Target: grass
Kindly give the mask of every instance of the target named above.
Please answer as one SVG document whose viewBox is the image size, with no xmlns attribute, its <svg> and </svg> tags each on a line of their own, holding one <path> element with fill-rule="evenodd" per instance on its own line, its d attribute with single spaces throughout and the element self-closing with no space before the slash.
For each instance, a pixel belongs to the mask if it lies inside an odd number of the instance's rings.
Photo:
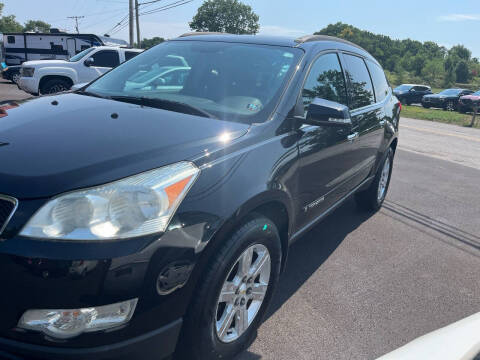
<svg viewBox="0 0 480 360">
<path fill-rule="evenodd" d="M 441 109 L 427 109 L 417 106 L 412 106 L 402 105 L 402 110 L 401 115 L 402 117 L 425 120 L 440 122 L 444 123 L 455 124 L 461 126 L 467 126 L 471 123 L 472 115 L 466 114 L 462 114 L 457 112 L 449 111 L 445 111 Z M 475 128 L 480 128 L 480 113 L 477 117 Z"/>
</svg>

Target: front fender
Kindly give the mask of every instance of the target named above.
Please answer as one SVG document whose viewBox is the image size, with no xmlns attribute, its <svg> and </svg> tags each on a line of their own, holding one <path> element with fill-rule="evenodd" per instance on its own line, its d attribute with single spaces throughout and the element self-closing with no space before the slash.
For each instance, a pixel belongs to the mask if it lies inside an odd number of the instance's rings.
<svg viewBox="0 0 480 360">
<path fill-rule="evenodd" d="M 73 83 L 74 84 L 78 82 L 78 77 L 77 72 L 73 69 L 61 67 L 47 67 L 43 68 L 39 68 L 37 74 L 38 72 L 39 84 L 41 80 L 41 79 L 46 76 L 57 76 L 66 77 L 70 79 Z"/>
</svg>

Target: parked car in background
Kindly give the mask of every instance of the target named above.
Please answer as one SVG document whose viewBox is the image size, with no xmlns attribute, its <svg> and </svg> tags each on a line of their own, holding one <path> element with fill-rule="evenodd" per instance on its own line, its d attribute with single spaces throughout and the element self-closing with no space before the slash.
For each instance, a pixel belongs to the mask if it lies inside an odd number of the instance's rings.
<svg viewBox="0 0 480 360">
<path fill-rule="evenodd" d="M 447 89 L 437 94 L 425 95 L 422 100 L 422 106 L 425 108 L 430 108 L 432 107 L 437 108 L 441 108 L 448 111 L 454 111 L 457 109 L 459 100 L 461 96 L 472 94 L 473 92 L 472 90 L 456 88 Z"/>
<path fill-rule="evenodd" d="M 473 106 L 476 102 L 477 106 L 480 104 L 480 91 L 478 91 L 472 94 L 463 96 L 459 99 L 458 108 L 459 112 L 464 113 L 468 112 L 473 111 Z"/>
<path fill-rule="evenodd" d="M 5 61 L 6 65 L 10 66 L 11 65 L 21 65 L 25 60 L 20 56 L 16 55 L 6 54 L 5 57 Z"/>
<path fill-rule="evenodd" d="M 2 78 L 6 80 L 8 80 L 14 83 L 17 83 L 20 77 L 20 72 L 21 66 L 16 65 L 18 66 L 8 66 L 2 70 Z"/>
<path fill-rule="evenodd" d="M 12 108 L 0 123 L 1 140 L 8 143 L 1 152 L 0 201 L 0 263 L 1 285 L 0 308 L 0 352 L 14 353 L 12 358 L 73 359 L 161 359 L 174 353 L 179 339 L 181 358 L 192 360 L 232 359 L 252 342 L 273 297 L 288 257 L 289 246 L 353 195 L 360 208 L 378 212 L 387 194 L 397 145 L 401 106 L 389 86 L 381 65 L 365 50 L 345 40 L 324 36 L 293 38 L 195 33 L 162 43 L 118 67 L 78 91 L 27 100 Z M 149 85 L 145 75 L 158 80 L 158 70 L 172 65 L 171 55 L 181 55 L 189 66 L 173 73 L 183 76 L 174 86 Z M 127 79 L 141 79 L 147 86 L 125 87 Z"/>
<path fill-rule="evenodd" d="M 414 103 L 422 103 L 423 96 L 427 95 L 432 94 L 431 88 L 429 86 L 425 85 L 406 84 L 402 84 L 393 90 L 394 95 L 400 100 L 402 104 L 410 105 Z"/>
<path fill-rule="evenodd" d="M 111 69 L 135 56 L 144 50 L 140 49 L 125 48 L 105 46 L 88 48 L 74 56 L 68 60 L 50 60 L 28 61 L 23 63 L 21 69 L 18 84 L 19 88 L 27 92 L 35 95 L 42 94 L 51 94 L 68 90 L 75 84 L 80 83 L 86 83 L 92 81 Z"/>
</svg>

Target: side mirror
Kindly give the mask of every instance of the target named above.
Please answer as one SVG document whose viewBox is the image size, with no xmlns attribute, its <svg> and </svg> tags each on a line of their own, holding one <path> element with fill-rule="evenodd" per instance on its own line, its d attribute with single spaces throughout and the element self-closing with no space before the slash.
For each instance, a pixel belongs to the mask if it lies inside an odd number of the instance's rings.
<svg viewBox="0 0 480 360">
<path fill-rule="evenodd" d="M 94 58 L 92 57 L 87 58 L 84 62 L 84 65 L 88 67 L 92 66 L 94 63 Z"/>
<path fill-rule="evenodd" d="M 307 112 L 306 117 L 302 118 L 302 122 L 306 124 L 320 126 L 334 126 L 351 127 L 352 123 L 348 107 L 342 104 L 319 98 L 315 98 L 309 106 Z"/>
</svg>

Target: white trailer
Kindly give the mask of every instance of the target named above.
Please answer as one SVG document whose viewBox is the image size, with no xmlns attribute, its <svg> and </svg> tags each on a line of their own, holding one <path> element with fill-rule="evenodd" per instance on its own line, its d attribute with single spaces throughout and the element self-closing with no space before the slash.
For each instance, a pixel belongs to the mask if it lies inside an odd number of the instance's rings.
<svg viewBox="0 0 480 360">
<path fill-rule="evenodd" d="M 49 33 L 3 33 L 3 42 L 5 50 L 5 58 L 7 65 L 15 65 L 24 61 L 52 59 L 64 59 L 66 60 L 87 48 L 94 46 L 128 46 L 128 43 L 124 40 L 90 34 L 72 34 L 53 31 Z"/>
</svg>

